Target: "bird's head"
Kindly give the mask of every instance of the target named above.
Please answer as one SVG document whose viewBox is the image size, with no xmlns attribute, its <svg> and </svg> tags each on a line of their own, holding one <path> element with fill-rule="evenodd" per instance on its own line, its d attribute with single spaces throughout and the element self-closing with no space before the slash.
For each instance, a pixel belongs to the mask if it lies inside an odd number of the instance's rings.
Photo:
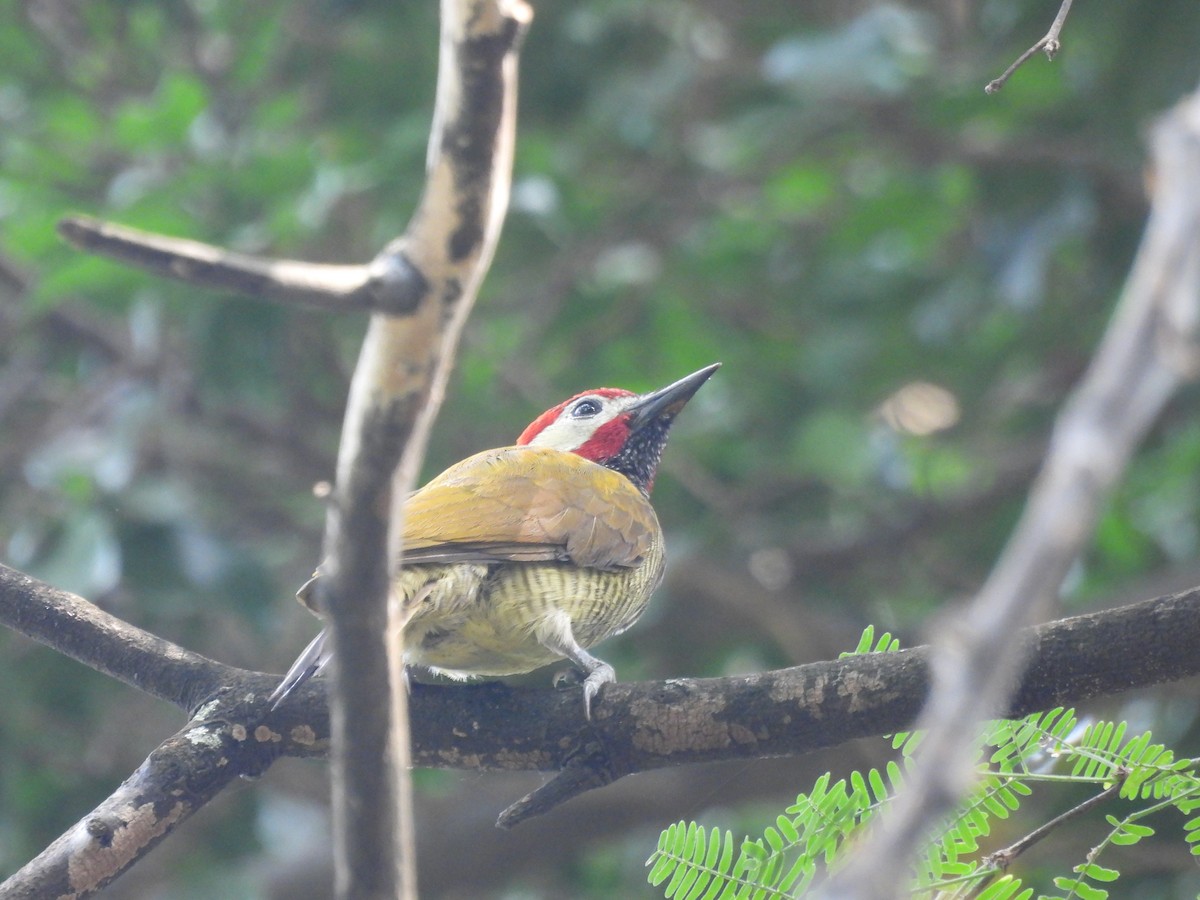
<svg viewBox="0 0 1200 900">
<path fill-rule="evenodd" d="M 623 389 L 599 388 L 580 393 L 541 414 L 524 431 L 517 440 L 518 445 L 542 446 L 575 453 L 623 474 L 645 493 L 649 494 L 669 431 L 676 415 L 720 365 L 716 363 L 697 371 L 662 389 L 639 395 Z"/>
</svg>

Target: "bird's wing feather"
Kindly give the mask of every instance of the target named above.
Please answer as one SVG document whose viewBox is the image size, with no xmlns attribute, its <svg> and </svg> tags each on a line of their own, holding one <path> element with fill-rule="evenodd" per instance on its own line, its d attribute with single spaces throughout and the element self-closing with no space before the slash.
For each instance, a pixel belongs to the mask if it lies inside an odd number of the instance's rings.
<svg viewBox="0 0 1200 900">
<path fill-rule="evenodd" d="M 640 565 L 649 550 L 659 527 L 648 500 L 626 477 L 577 455 L 548 448 L 521 446 L 480 452 L 445 471 L 410 497 L 404 508 L 404 559 L 407 564 L 561 560 L 590 568 L 615 569 Z"/>
</svg>

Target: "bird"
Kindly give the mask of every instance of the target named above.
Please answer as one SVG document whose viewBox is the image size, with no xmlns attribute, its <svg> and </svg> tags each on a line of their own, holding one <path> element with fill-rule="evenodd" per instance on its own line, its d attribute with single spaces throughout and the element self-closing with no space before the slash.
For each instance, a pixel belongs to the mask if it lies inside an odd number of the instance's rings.
<svg viewBox="0 0 1200 900">
<path fill-rule="evenodd" d="M 641 394 L 618 388 L 599 388 L 578 393 L 534 418 L 511 446 L 479 452 L 448 468 L 408 497 L 403 507 L 403 556 L 390 584 L 404 611 L 404 663 L 458 680 L 523 674 L 565 658 L 581 673 L 585 716 L 590 720 L 592 702 L 601 686 L 616 679 L 613 667 L 587 651 L 590 647 L 629 628 L 642 615 L 665 570 L 664 536 L 649 497 L 674 418 L 721 364 L 715 362 L 661 389 Z M 327 664 L 332 655 L 323 630 L 297 659 L 269 699 L 273 709 Z M 296 595 L 316 614 L 318 573 Z"/>
</svg>

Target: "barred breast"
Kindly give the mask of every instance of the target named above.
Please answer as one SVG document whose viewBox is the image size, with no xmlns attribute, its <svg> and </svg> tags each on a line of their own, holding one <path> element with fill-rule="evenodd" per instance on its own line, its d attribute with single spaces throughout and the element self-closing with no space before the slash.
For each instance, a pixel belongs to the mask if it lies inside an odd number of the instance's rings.
<svg viewBox="0 0 1200 900">
<path fill-rule="evenodd" d="M 405 630 L 406 661 L 451 676 L 497 676 L 528 672 L 562 658 L 540 644 L 535 636 L 540 624 L 564 612 L 570 617 L 574 638 L 586 649 L 629 628 L 641 616 L 664 571 L 664 544 L 658 530 L 641 565 L 613 571 L 586 568 L 570 563 L 546 562 L 529 563 L 511 562 L 489 565 L 415 566 L 402 572 L 393 584 L 403 602 L 413 605 L 412 616 Z"/>
</svg>

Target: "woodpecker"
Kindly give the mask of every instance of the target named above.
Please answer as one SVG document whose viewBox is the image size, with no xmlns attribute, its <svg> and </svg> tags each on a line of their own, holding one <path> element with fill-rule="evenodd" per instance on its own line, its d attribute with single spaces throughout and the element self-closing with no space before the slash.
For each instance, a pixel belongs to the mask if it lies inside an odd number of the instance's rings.
<svg viewBox="0 0 1200 900">
<path fill-rule="evenodd" d="M 403 509 L 403 561 L 390 586 L 409 614 L 404 630 L 405 663 L 456 679 L 523 674 L 564 658 L 582 670 L 585 716 L 600 686 L 615 679 L 614 669 L 586 649 L 627 629 L 641 616 L 664 571 L 663 533 L 649 498 L 673 419 L 721 364 L 706 367 L 662 389 L 641 395 L 623 389 L 601 388 L 582 392 L 539 415 L 517 438 L 516 445 L 478 453 L 447 469 L 409 497 Z M 330 656 L 322 631 L 299 657 L 272 696 L 274 707 L 325 666 Z M 317 574 L 296 595 L 314 612 Z"/>
</svg>

